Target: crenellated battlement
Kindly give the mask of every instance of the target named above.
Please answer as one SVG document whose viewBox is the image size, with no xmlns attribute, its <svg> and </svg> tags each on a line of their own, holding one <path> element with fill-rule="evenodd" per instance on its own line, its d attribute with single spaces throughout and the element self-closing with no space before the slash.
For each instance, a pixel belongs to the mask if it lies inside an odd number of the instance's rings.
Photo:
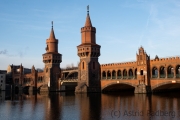
<svg viewBox="0 0 180 120">
<path fill-rule="evenodd" d="M 111 63 L 105 64 L 101 64 L 101 67 L 108 67 L 115 66 L 128 65 L 136 65 L 136 61 L 131 61 L 133 62 L 129 62 L 115 63 Z"/>
<path fill-rule="evenodd" d="M 179 60 L 180 60 L 180 57 L 178 56 L 174 57 L 169 57 L 165 58 L 153 59 L 149 61 L 153 63 L 154 62 L 168 62 L 176 60 L 174 61 Z"/>
<path fill-rule="evenodd" d="M 82 27 L 81 29 L 81 33 L 85 31 L 91 31 L 96 32 L 96 28 L 94 27 L 92 27 L 88 26 L 90 27 L 85 26 L 87 27 Z"/>
</svg>

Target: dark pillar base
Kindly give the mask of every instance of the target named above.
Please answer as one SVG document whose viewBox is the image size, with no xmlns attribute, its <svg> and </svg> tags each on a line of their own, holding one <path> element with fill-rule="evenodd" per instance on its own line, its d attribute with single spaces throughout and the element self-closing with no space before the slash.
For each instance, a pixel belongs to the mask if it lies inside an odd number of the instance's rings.
<svg viewBox="0 0 180 120">
<path fill-rule="evenodd" d="M 135 89 L 134 93 L 141 93 L 139 94 L 143 93 L 141 94 L 151 93 L 151 86 L 147 86 L 144 84 L 139 84 L 141 85 L 137 85 L 135 88 Z"/>
<path fill-rule="evenodd" d="M 36 89 L 38 88 L 31 86 L 33 87 L 29 87 L 29 92 L 34 91 L 38 90 Z"/>
<path fill-rule="evenodd" d="M 85 86 L 81 87 L 77 86 L 75 89 L 75 93 L 90 93 L 97 92 L 101 92 L 101 87 L 89 87 Z"/>
</svg>

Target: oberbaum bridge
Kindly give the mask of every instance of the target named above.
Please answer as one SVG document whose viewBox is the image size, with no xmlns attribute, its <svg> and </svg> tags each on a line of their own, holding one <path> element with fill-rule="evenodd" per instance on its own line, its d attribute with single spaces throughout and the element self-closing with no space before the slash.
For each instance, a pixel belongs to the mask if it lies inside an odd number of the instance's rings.
<svg viewBox="0 0 180 120">
<path fill-rule="evenodd" d="M 60 64 L 62 61 L 62 55 L 58 51 L 58 39 L 55 38 L 53 27 L 53 22 L 51 30 L 50 36 L 46 41 L 46 53 L 43 54 L 43 61 L 45 65 L 44 70 L 40 72 L 36 70 L 33 65 L 30 73 L 25 73 L 22 63 L 20 66 L 9 65 L 7 72 L 12 75 L 12 84 L 14 89 L 19 89 L 28 88 L 30 92 L 31 90 L 50 91 L 62 91 L 73 90 L 77 93 L 95 92 L 112 91 L 127 91 L 134 90 L 134 93 L 148 93 L 160 91 L 164 91 L 178 89 L 180 88 L 180 57 L 161 58 L 155 57 L 155 59 L 150 59 L 150 56 L 148 56 L 143 47 L 140 47 L 136 56 L 136 61 L 132 62 L 115 63 L 105 64 L 99 64 L 98 59 L 100 55 L 100 50 L 101 46 L 96 43 L 96 28 L 92 26 L 88 7 L 86 21 L 84 27 L 81 28 L 81 44 L 77 46 L 77 53 L 80 58 L 80 61 L 77 67 L 66 69 L 61 69 Z"/>
</svg>

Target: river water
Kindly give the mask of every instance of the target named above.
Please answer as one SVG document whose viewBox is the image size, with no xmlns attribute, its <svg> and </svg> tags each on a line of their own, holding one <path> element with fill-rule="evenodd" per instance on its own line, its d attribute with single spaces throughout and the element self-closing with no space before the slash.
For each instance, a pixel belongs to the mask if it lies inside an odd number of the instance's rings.
<svg viewBox="0 0 180 120">
<path fill-rule="evenodd" d="M 95 93 L 87 94 L 76 94 L 69 92 L 50 93 L 50 94 L 45 93 L 41 94 L 37 93 L 21 94 L 13 94 L 2 92 L 0 94 L 0 120 L 109 120 L 113 119 L 116 120 L 180 120 L 180 96 L 179 92 L 164 93 L 158 94 L 152 94 L 148 95 L 144 94 L 124 93 L 113 93 L 99 94 Z"/>
</svg>

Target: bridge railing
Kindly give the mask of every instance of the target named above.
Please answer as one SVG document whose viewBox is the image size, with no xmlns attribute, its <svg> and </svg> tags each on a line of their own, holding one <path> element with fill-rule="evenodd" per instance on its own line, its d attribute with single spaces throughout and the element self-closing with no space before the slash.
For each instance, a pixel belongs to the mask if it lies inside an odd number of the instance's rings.
<svg viewBox="0 0 180 120">
<path fill-rule="evenodd" d="M 152 75 L 152 78 L 158 78 L 158 75 Z"/>
<path fill-rule="evenodd" d="M 121 76 L 117 76 L 117 79 L 121 79 L 123 77 Z"/>
<path fill-rule="evenodd" d="M 174 76 L 174 74 L 168 74 L 167 78 L 168 77 L 169 78 L 173 78 Z"/>
<path fill-rule="evenodd" d="M 176 74 L 176 78 L 180 78 L 180 74 Z"/>
<path fill-rule="evenodd" d="M 164 75 L 160 74 L 160 78 L 165 78 L 167 76 L 163 74 Z"/>
</svg>

